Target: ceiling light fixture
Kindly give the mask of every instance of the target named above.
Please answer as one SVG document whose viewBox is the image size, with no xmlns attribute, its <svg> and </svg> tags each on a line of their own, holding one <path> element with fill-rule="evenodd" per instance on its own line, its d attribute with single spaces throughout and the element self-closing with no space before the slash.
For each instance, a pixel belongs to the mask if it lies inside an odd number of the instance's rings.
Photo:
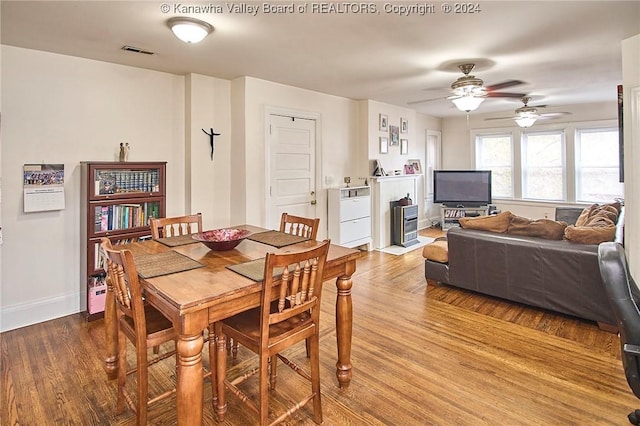
<svg viewBox="0 0 640 426">
<path fill-rule="evenodd" d="M 457 67 L 463 72 L 464 76 L 457 79 L 451 86 L 453 93 L 449 98 L 461 111 L 469 112 L 477 109 L 482 102 L 487 94 L 484 85 L 483 80 L 474 76 L 469 74 L 475 66 L 474 64 L 462 64 Z"/>
<path fill-rule="evenodd" d="M 468 94 L 461 97 L 451 99 L 458 109 L 462 111 L 468 112 L 476 110 L 485 99 L 481 97 L 477 97 L 472 94 Z"/>
<path fill-rule="evenodd" d="M 167 24 L 178 38 L 187 43 L 197 43 L 201 41 L 210 33 L 214 30 L 214 27 L 208 23 L 194 18 L 186 17 L 175 17 L 168 20 Z"/>
<path fill-rule="evenodd" d="M 522 99 L 524 106 L 515 110 L 516 114 L 515 121 L 520 127 L 525 128 L 532 126 L 540 116 L 537 113 L 537 108 L 528 106 L 528 103 L 530 99 L 529 97 L 525 97 Z"/>
</svg>

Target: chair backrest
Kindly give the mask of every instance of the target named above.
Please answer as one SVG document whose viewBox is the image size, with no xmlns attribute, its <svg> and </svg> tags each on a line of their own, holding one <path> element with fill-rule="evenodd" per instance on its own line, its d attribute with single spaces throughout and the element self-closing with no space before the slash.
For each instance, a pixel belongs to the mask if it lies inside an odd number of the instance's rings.
<svg viewBox="0 0 640 426">
<path fill-rule="evenodd" d="M 286 213 L 282 213 L 280 227 L 280 232 L 283 232 L 308 238 L 312 240 L 316 239 L 320 218 L 307 218 L 298 216 L 290 215 Z"/>
<path fill-rule="evenodd" d="M 150 226 L 153 240 L 154 239 L 184 235 L 188 235 L 197 232 L 202 232 L 202 216 L 200 212 L 196 214 L 175 217 L 159 218 L 150 218 Z"/>
<path fill-rule="evenodd" d="M 118 316 L 122 321 L 122 316 L 126 316 L 132 321 L 136 333 L 137 345 L 143 345 L 137 347 L 144 347 L 146 336 L 146 325 L 144 305 L 141 288 L 136 267 L 134 262 L 132 253 L 128 250 L 115 250 L 108 238 L 101 238 L 101 249 L 105 258 L 105 268 L 107 272 L 107 280 L 109 280 L 112 287 L 117 309 L 119 313 Z"/>
<path fill-rule="evenodd" d="M 312 321 L 318 322 L 320 309 L 314 309 L 319 304 L 321 296 L 324 269 L 330 242 L 326 240 L 310 249 L 280 254 L 270 253 L 266 254 L 261 309 L 261 333 L 262 345 L 265 345 L 269 335 L 269 326 L 285 321 L 296 315 L 311 311 Z M 277 309 L 271 309 L 272 303 L 272 292 L 274 285 L 279 287 L 277 301 Z"/>
<path fill-rule="evenodd" d="M 625 349 L 625 345 L 633 345 L 640 346 L 640 297 L 640 291 L 630 273 L 626 259 L 624 248 L 621 244 L 614 242 L 606 242 L 600 244 L 598 248 L 598 258 L 601 277 L 610 303 L 614 311 L 619 329 L 622 359 L 628 383 L 635 395 L 640 398 L 640 357 L 630 351 Z"/>
</svg>

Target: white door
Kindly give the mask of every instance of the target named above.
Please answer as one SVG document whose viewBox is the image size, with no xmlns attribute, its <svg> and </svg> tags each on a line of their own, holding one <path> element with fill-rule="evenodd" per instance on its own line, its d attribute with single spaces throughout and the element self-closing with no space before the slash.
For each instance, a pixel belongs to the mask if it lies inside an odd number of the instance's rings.
<svg viewBox="0 0 640 426">
<path fill-rule="evenodd" d="M 269 198 L 268 227 L 272 229 L 278 229 L 282 212 L 298 216 L 316 218 L 315 167 L 315 146 L 316 122 L 312 119 L 290 117 L 272 114 L 269 121 Z"/>
</svg>

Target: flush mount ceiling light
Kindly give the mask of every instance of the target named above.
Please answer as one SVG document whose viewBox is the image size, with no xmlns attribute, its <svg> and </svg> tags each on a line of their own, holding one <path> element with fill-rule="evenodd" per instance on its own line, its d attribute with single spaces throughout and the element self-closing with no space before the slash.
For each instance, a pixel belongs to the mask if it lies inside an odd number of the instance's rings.
<svg viewBox="0 0 640 426">
<path fill-rule="evenodd" d="M 197 43 L 204 39 L 207 35 L 213 31 L 214 27 L 208 23 L 194 18 L 184 17 L 175 17 L 168 20 L 167 24 L 179 39 L 187 43 Z"/>
</svg>

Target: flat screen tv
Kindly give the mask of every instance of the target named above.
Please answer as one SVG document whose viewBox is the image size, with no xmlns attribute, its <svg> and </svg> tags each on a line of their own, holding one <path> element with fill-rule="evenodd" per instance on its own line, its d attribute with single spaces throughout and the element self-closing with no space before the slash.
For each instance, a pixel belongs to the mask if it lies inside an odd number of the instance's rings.
<svg viewBox="0 0 640 426">
<path fill-rule="evenodd" d="M 454 207 L 474 207 L 491 204 L 492 200 L 491 183 L 491 170 L 434 170 L 434 203 L 440 203 Z"/>
</svg>

